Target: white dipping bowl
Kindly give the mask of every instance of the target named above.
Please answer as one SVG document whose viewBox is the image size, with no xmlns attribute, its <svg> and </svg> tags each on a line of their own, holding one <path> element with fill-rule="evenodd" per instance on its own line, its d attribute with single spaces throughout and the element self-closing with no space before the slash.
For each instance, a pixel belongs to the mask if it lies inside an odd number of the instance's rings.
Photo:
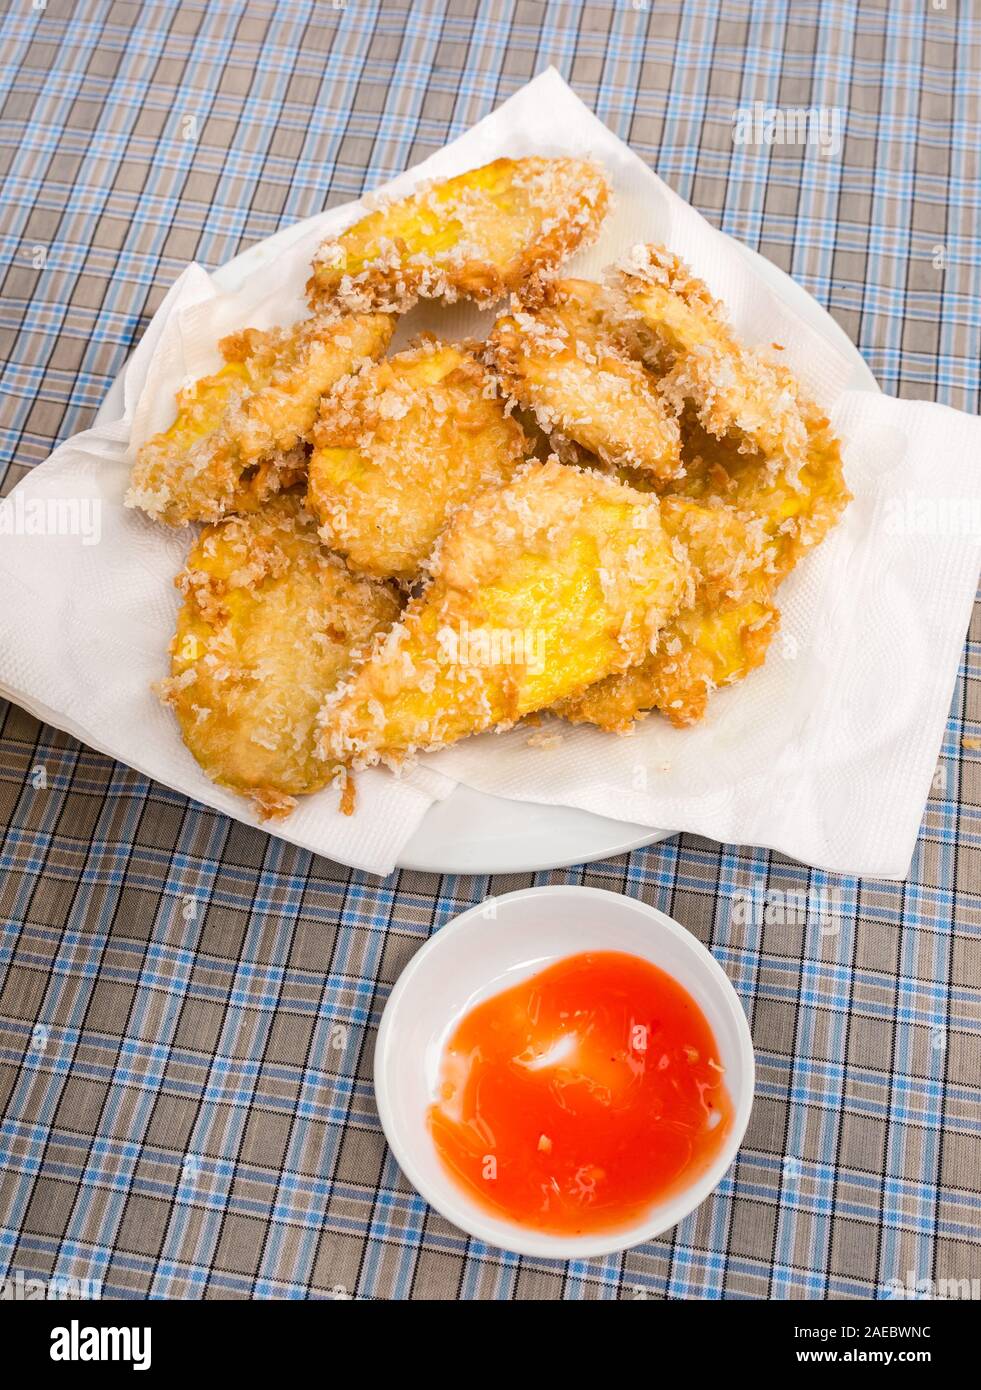
<svg viewBox="0 0 981 1390">
<path fill-rule="evenodd" d="M 384 1011 L 375 1049 L 374 1080 L 378 1110 L 388 1143 L 405 1176 L 436 1211 L 478 1241 L 521 1254 L 563 1260 L 601 1256 L 648 1241 L 680 1222 L 714 1190 L 733 1161 L 746 1130 L 753 1099 L 755 1068 L 751 1036 L 740 1002 L 723 970 L 699 941 L 673 919 L 645 903 L 607 891 L 577 886 L 542 886 L 494 897 L 451 920 L 416 953 L 396 984 Z M 462 1016 L 479 1003 L 565 957 L 589 951 L 621 951 L 647 960 L 674 977 L 696 1001 L 714 1032 L 734 1113 L 732 1127 L 718 1156 L 695 1182 L 668 1200 L 654 1204 L 638 1223 L 617 1230 L 569 1237 L 540 1232 L 493 1215 L 475 1203 L 444 1169 L 427 1126 L 427 1109 L 436 1098 L 441 1059 L 447 1040 Z"/>
</svg>

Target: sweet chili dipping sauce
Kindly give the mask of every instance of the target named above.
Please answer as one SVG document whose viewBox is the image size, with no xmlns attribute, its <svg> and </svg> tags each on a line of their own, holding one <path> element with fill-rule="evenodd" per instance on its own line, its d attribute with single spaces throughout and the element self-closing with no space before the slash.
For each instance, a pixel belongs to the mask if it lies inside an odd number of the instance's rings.
<svg viewBox="0 0 981 1390">
<path fill-rule="evenodd" d="M 542 1231 L 566 1236 L 618 1229 L 636 1222 L 650 1207 L 693 1183 L 719 1152 L 732 1123 L 732 1107 L 712 1030 L 694 1000 L 673 978 L 643 959 L 619 952 L 590 952 L 569 957 L 478 1005 L 461 1020 L 444 1050 L 437 1102 L 429 1110 L 429 1126 L 441 1160 L 468 1194 L 493 1214 Z"/>
</svg>

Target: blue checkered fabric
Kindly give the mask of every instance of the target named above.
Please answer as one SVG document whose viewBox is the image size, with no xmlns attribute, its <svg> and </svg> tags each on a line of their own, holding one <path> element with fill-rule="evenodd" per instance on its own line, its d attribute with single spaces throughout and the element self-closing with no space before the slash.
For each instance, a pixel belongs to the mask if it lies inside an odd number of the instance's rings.
<svg viewBox="0 0 981 1390">
<path fill-rule="evenodd" d="M 444 878 L 402 871 L 381 882 L 301 851 L 194 805 L 5 704 L 0 707 L 0 1275 L 88 1279 L 108 1297 L 610 1298 L 679 1297 L 880 1298 L 978 1275 L 981 1213 L 981 823 L 979 631 L 969 640 L 911 874 L 901 885 L 830 878 L 771 853 L 683 836 L 605 863 L 532 876 Z M 191 258 L 211 268 L 281 227 L 378 184 L 457 135 L 551 62 L 599 116 L 711 220 L 790 271 L 843 324 L 888 392 L 977 410 L 981 324 L 981 185 L 978 116 L 981 25 L 962 0 L 624 3 L 241 0 L 15 0 L 0 28 L 2 246 L 0 477 L 7 491 L 60 440 L 87 426 L 170 283 Z M 431 1211 L 402 1178 L 382 1139 L 369 1076 L 374 1032 L 390 987 L 417 947 L 461 908 L 529 881 L 590 883 L 654 902 L 706 942 L 732 978 L 750 1018 L 760 1068 L 754 1114 L 738 1160 L 713 1197 L 674 1231 L 624 1255 L 564 1265 L 503 1254 L 469 1240 Z M 733 143 L 733 112 L 757 102 L 776 108 L 823 104 L 843 113 L 842 150 L 827 159 L 792 145 L 741 147 Z M 832 896 L 832 927 L 811 905 Z"/>
</svg>

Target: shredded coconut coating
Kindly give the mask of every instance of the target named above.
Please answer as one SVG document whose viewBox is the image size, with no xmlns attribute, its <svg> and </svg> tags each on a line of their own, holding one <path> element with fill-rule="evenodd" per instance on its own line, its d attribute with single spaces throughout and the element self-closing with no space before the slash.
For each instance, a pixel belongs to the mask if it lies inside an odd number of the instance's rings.
<svg viewBox="0 0 981 1390">
<path fill-rule="evenodd" d="M 609 187 L 603 171 L 587 160 L 534 158 L 500 159 L 442 182 L 422 186 L 410 196 L 395 200 L 376 199 L 378 205 L 334 240 L 323 243 L 316 254 L 307 293 L 312 308 L 339 304 L 351 310 L 381 309 L 402 314 L 420 298 L 437 298 L 452 302 L 465 297 L 485 306 L 520 288 L 532 275 L 552 271 L 580 247 L 594 240 L 609 203 Z"/>
<path fill-rule="evenodd" d="M 807 437 L 793 377 L 785 367 L 772 363 L 737 342 L 729 326 L 724 308 L 679 258 L 665 248 L 654 244 L 636 246 L 611 277 L 612 285 L 622 294 L 624 333 L 643 346 L 644 359 L 659 378 L 658 388 L 663 399 L 677 415 L 688 405 L 693 405 L 704 428 L 718 438 L 735 433 L 749 450 L 757 450 L 781 466 L 792 470 L 802 465 L 807 448 Z"/>
<path fill-rule="evenodd" d="M 744 518 L 756 521 L 766 535 L 767 564 L 777 583 L 785 577 L 805 552 L 820 543 L 838 521 L 852 497 L 844 478 L 840 443 L 823 411 L 804 396 L 798 397 L 807 440 L 804 461 L 800 467 L 778 467 L 761 453 L 748 453 L 735 439 L 718 440 L 703 428 L 695 416 L 682 423 L 686 437 L 686 476 L 676 491 L 695 500 L 721 502 L 735 509 Z"/>
<path fill-rule="evenodd" d="M 684 541 L 697 574 L 695 599 L 665 627 L 656 652 L 638 666 L 595 685 L 555 710 L 572 722 L 591 722 L 606 730 L 624 732 L 647 711 L 657 709 L 679 727 L 701 720 L 713 689 L 742 679 L 761 664 L 780 620 L 773 599 L 779 584 L 806 552 L 822 540 L 839 519 L 850 498 L 843 476 L 840 445 L 826 417 L 804 398 L 801 403 L 808 441 L 805 463 L 793 474 L 774 472 L 761 455 L 744 453 L 736 440 L 718 441 L 702 427 L 693 411 L 683 418 L 686 466 L 685 495 L 662 496 L 661 511 L 664 529 Z"/>
<path fill-rule="evenodd" d="M 416 577 L 451 513 L 486 489 L 507 481 L 531 449 L 519 424 L 505 413 L 492 378 L 470 349 L 425 338 L 419 345 L 341 382 L 323 402 L 309 468 L 309 505 L 320 520 L 323 543 L 343 554 L 353 568 L 373 576 L 408 582 Z"/>
<path fill-rule="evenodd" d="M 617 303 L 606 289 L 590 281 L 566 279 L 541 287 L 542 304 L 534 308 L 519 305 L 497 321 L 489 340 L 489 356 L 507 392 L 520 406 L 533 412 L 541 428 L 555 437 L 561 457 L 568 457 L 567 442 L 584 447 L 611 465 L 626 465 L 648 470 L 664 482 L 682 476 L 679 427 L 642 364 L 628 356 L 616 340 Z"/>
<path fill-rule="evenodd" d="M 763 531 L 728 507 L 715 504 L 702 505 L 674 495 L 661 500 L 661 517 L 665 531 L 684 545 L 696 575 L 691 600 L 663 627 L 656 649 L 641 664 L 609 677 L 557 706 L 555 711 L 573 723 L 593 723 L 607 731 L 623 733 L 645 712 L 656 708 L 679 727 L 703 718 L 712 690 L 741 679 L 763 661 L 780 616 L 770 600 L 775 586 Z"/>
<path fill-rule="evenodd" d="M 376 632 L 396 620 L 400 607 L 391 587 L 351 575 L 338 557 L 327 554 L 319 543 L 315 523 L 295 493 L 279 495 L 253 516 L 230 518 L 203 531 L 176 583 L 185 598 L 172 644 L 171 676 L 160 685 L 160 696 L 174 709 L 186 745 L 211 779 L 249 798 L 263 818 L 289 815 L 299 796 L 319 790 L 336 777 L 338 770 L 319 756 L 316 720 L 324 698 L 346 674 L 355 654 L 368 645 Z"/>
<path fill-rule="evenodd" d="M 147 441 L 137 456 L 126 503 L 171 526 L 181 526 L 194 521 L 216 522 L 228 513 L 249 512 L 264 504 L 268 497 L 306 477 L 307 446 L 323 393 L 365 361 L 382 356 L 395 326 L 388 315 L 366 314 L 339 318 L 309 318 L 287 329 L 244 329 L 218 343 L 226 365 L 213 375 L 194 382 L 178 393 L 176 419 L 170 428 Z"/>
<path fill-rule="evenodd" d="M 415 752 L 445 746 L 466 735 L 505 727 L 641 660 L 655 646 L 659 632 L 692 590 L 692 572 L 683 547 L 673 547 L 660 522 L 658 502 L 614 479 L 551 461 L 523 464 L 510 483 L 485 493 L 453 516 L 430 564 L 431 579 L 424 591 L 409 602 L 400 622 L 376 642 L 369 658 L 326 700 L 322 714 L 324 755 L 358 767 L 383 761 L 395 767 Z"/>
<path fill-rule="evenodd" d="M 763 662 L 780 618 L 773 600 L 778 586 L 807 550 L 820 542 L 840 517 L 850 498 L 843 476 L 840 445 L 823 413 L 802 394 L 790 372 L 747 351 L 732 336 L 722 307 L 679 259 L 659 246 L 636 247 L 612 279 L 624 312 L 617 334 L 626 351 L 643 361 L 681 421 L 683 477 L 666 484 L 628 468 L 618 472 L 637 487 L 655 486 L 661 494 L 664 529 L 685 542 L 697 575 L 695 596 L 664 629 L 657 650 L 639 665 L 600 682 L 556 708 L 570 722 L 592 722 L 607 731 L 628 732 L 634 720 L 655 708 L 680 727 L 703 718 L 712 690 L 743 678 Z"/>
</svg>

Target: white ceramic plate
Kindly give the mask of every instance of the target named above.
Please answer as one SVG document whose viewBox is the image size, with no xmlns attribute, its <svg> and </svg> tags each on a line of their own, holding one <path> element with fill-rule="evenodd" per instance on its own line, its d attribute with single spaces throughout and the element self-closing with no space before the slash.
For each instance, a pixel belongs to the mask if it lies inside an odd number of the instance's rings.
<svg viewBox="0 0 981 1390">
<path fill-rule="evenodd" d="M 556 807 L 501 798 L 460 786 L 444 802 L 434 805 L 405 847 L 397 863 L 400 868 L 432 872 L 491 874 L 541 870 L 607 858 L 669 837 L 673 832 L 610 820 L 576 808 Z M 812 327 L 853 360 L 853 373 L 847 384 L 853 389 L 880 390 L 874 377 L 841 327 L 799 285 L 765 258 L 734 241 L 772 287 Z M 235 290 L 256 270 L 270 263 L 284 248 L 306 232 L 313 218 L 292 225 L 241 253 L 212 273 L 220 290 Z M 122 373 L 110 389 L 96 417 L 98 424 L 122 417 Z"/>
<path fill-rule="evenodd" d="M 755 1067 L 751 1035 L 741 1004 L 725 973 L 704 946 L 678 923 L 644 902 L 596 889 L 564 885 L 531 888 L 493 898 L 493 931 L 486 930 L 488 903 L 476 906 L 439 930 L 416 954 L 401 975 L 384 1010 L 375 1049 L 374 1078 L 378 1110 L 388 1143 L 404 1174 L 430 1205 L 461 1229 L 491 1245 L 529 1255 L 557 1259 L 592 1258 L 647 1241 L 678 1223 L 710 1195 L 734 1160 L 748 1124 L 753 1098 Z M 697 1181 L 671 1199 L 653 1206 L 637 1224 L 617 1232 L 565 1238 L 534 1231 L 493 1216 L 475 1204 L 443 1169 L 427 1127 L 427 1108 L 436 1095 L 441 1059 L 446 1040 L 461 1017 L 477 1004 L 564 957 L 597 949 L 622 951 L 652 962 L 679 982 L 696 1001 L 713 1030 L 733 1108 L 733 1126 L 717 1158 Z"/>
</svg>

